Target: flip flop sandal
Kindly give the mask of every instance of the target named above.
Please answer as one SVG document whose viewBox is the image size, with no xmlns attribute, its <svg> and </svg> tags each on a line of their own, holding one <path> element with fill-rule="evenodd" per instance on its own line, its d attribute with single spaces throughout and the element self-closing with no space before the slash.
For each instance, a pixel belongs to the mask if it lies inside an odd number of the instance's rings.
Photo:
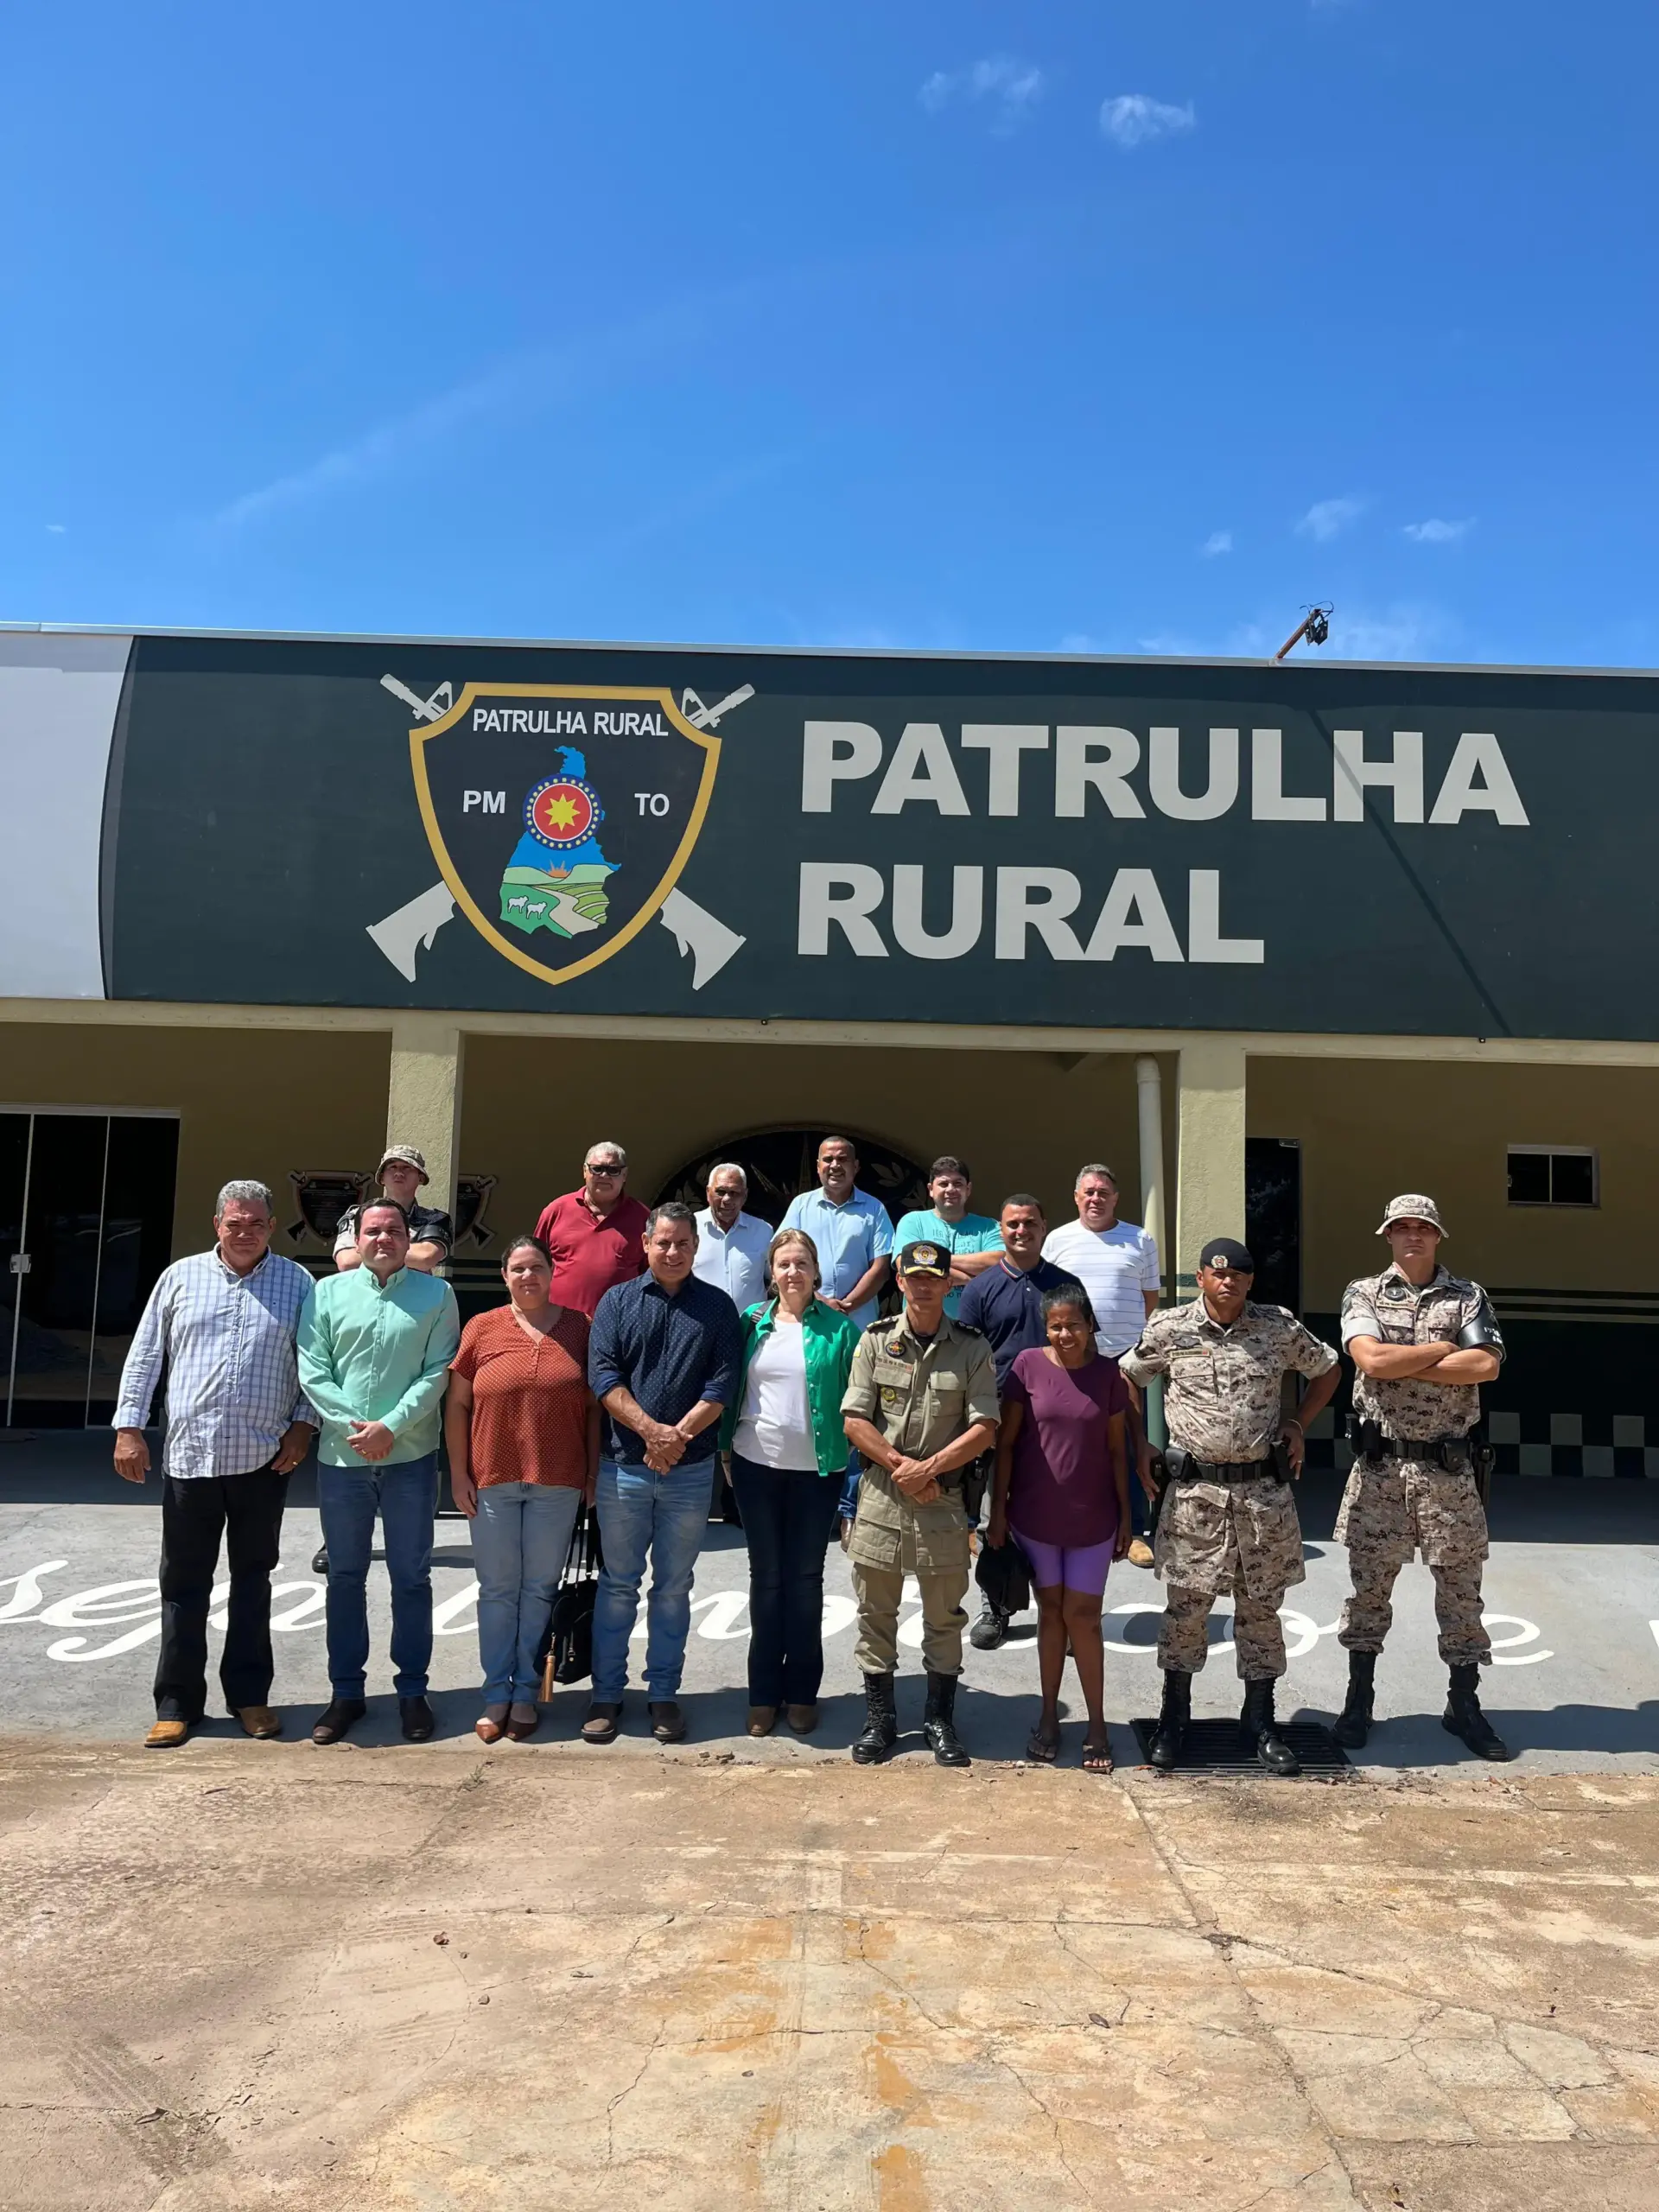
<svg viewBox="0 0 1659 2212">
<path fill-rule="evenodd" d="M 1033 1763 L 1052 1764 L 1056 1760 L 1059 1747 L 1058 1735 L 1052 1738 L 1043 1736 L 1039 1727 L 1034 1727 L 1028 1737 L 1026 1751 L 1026 1758 Z"/>
<path fill-rule="evenodd" d="M 1082 1754 L 1083 1771 L 1106 1776 L 1111 1775 L 1115 1770 L 1113 1759 L 1108 1745 L 1085 1742 Z"/>
</svg>

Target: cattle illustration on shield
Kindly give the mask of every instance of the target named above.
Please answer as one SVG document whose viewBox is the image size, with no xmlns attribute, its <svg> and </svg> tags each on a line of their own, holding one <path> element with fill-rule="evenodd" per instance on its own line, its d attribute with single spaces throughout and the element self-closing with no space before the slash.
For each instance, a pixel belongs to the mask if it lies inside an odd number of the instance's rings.
<svg viewBox="0 0 1659 2212">
<path fill-rule="evenodd" d="M 667 690 L 467 683 L 447 710 L 410 732 L 413 773 L 427 834 L 448 890 L 479 932 L 514 963 L 554 984 L 589 970 L 624 946 L 664 906 L 695 845 L 712 795 L 721 741 L 711 730 L 693 726 Z"/>
</svg>

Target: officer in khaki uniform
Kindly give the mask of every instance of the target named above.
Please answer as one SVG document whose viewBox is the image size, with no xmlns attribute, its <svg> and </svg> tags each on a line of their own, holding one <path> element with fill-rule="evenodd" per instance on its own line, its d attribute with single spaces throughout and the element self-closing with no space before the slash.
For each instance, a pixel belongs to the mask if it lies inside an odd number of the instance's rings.
<svg viewBox="0 0 1659 2212">
<path fill-rule="evenodd" d="M 849 1548 L 859 1624 L 856 1658 L 866 1681 L 868 1722 L 851 1754 L 861 1764 L 879 1761 L 898 1738 L 894 1691 L 898 1619 L 906 1574 L 916 1575 L 922 1596 L 927 1695 L 924 1733 L 940 1765 L 959 1766 L 969 1762 L 954 1727 L 954 1702 L 967 1617 L 963 1604 L 969 1580 L 969 1529 L 963 1503 L 961 1471 L 995 1441 L 999 1409 L 993 1355 L 986 1338 L 949 1318 L 944 1308 L 951 1275 L 949 1251 L 931 1242 L 912 1242 L 900 1250 L 895 1271 L 906 1306 L 901 1316 L 869 1325 L 856 1347 L 842 1408 L 848 1438 L 864 1462 Z"/>
<path fill-rule="evenodd" d="M 1206 1662 L 1208 1617 L 1218 1592 L 1232 1592 L 1236 1667 L 1246 1688 L 1242 1726 L 1268 1772 L 1294 1777 L 1300 1764 L 1276 1729 L 1274 1687 L 1287 1663 L 1278 1609 L 1288 1586 L 1306 1579 L 1301 1533 L 1287 1478 L 1301 1471 L 1303 1426 L 1327 1404 L 1340 1376 L 1338 1356 L 1284 1308 L 1249 1302 L 1255 1263 L 1247 1248 L 1229 1238 L 1211 1238 L 1199 1253 L 1195 1300 L 1152 1314 L 1139 1343 L 1118 1362 L 1122 1373 L 1138 1385 L 1166 1374 L 1165 1415 L 1171 1442 L 1165 1457 L 1169 1491 L 1160 1514 L 1154 1560 L 1167 1592 L 1157 1654 L 1163 1677 L 1162 1710 L 1148 1758 L 1156 1768 L 1177 1764 L 1190 1717 L 1192 1677 Z M 1283 1421 L 1281 1389 L 1287 1371 L 1309 1378 L 1298 1421 Z"/>
<path fill-rule="evenodd" d="M 1364 1745 L 1372 1722 L 1374 1669 L 1392 1619 L 1391 1591 L 1401 1567 L 1419 1550 L 1434 1578 L 1440 1656 L 1449 1669 L 1450 1692 L 1442 1725 L 1481 1757 L 1501 1761 L 1510 1754 L 1478 1707 L 1478 1669 L 1491 1659 L 1491 1641 L 1482 1622 L 1482 1572 L 1488 1548 L 1486 1521 L 1474 1467 L 1480 1383 L 1497 1377 L 1505 1351 L 1491 1302 L 1481 1285 L 1450 1274 L 1437 1258 L 1445 1227 L 1432 1198 L 1411 1192 L 1391 1199 L 1377 1232 L 1389 1242 L 1393 1261 L 1381 1274 L 1349 1283 L 1341 1311 L 1341 1339 L 1357 1368 L 1354 1392 L 1356 1456 L 1335 1529 L 1335 1539 L 1347 1546 L 1353 1592 L 1342 1614 L 1338 1640 L 1351 1655 L 1347 1701 L 1333 1732 L 1349 1748 Z"/>
</svg>

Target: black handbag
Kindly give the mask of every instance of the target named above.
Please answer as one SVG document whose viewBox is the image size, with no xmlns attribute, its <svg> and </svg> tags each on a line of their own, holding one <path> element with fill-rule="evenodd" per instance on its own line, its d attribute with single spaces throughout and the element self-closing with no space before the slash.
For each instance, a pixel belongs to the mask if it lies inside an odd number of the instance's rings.
<svg viewBox="0 0 1659 2212">
<path fill-rule="evenodd" d="M 602 1556 L 596 1508 L 583 1503 L 579 1511 L 539 1656 L 542 1667 L 541 1700 L 550 1702 L 555 1684 L 574 1684 L 588 1679 L 591 1673 L 593 1619 Z"/>
<path fill-rule="evenodd" d="M 1031 1604 L 1031 1586 L 1028 1563 L 1018 1543 L 1010 1538 L 998 1548 L 982 1543 L 976 1567 L 976 1580 L 989 1604 L 1005 1618 L 1023 1611 Z"/>
</svg>

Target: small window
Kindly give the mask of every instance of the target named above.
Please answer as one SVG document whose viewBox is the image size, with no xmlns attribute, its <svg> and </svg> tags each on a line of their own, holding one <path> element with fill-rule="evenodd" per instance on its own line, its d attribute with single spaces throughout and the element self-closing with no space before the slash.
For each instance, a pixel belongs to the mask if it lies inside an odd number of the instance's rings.
<svg viewBox="0 0 1659 2212">
<path fill-rule="evenodd" d="M 1593 1207 L 1599 1204 L 1598 1158 L 1593 1148 L 1580 1147 L 1521 1145 L 1508 1147 L 1508 1198 L 1510 1205 Z"/>
</svg>

